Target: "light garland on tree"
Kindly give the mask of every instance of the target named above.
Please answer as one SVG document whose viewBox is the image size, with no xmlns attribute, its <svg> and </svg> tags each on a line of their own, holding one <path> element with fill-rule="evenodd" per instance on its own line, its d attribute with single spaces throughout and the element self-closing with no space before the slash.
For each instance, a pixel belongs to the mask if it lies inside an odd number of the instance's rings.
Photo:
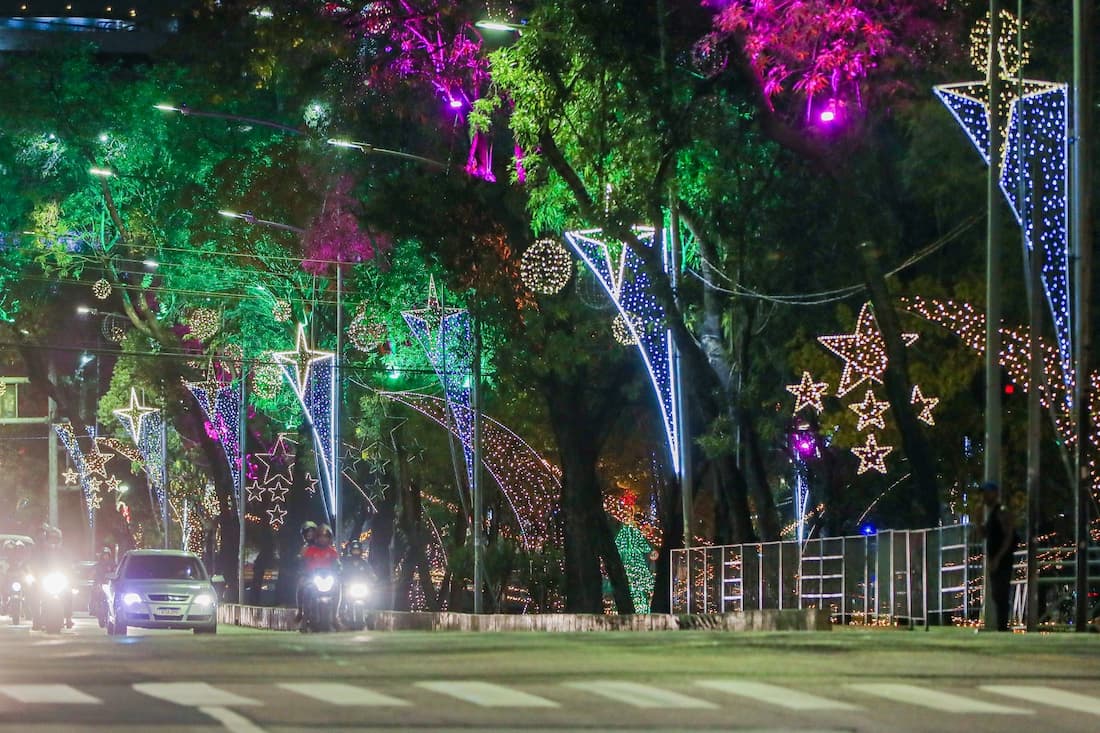
<svg viewBox="0 0 1100 733">
<path fill-rule="evenodd" d="M 651 292 L 649 279 L 638 255 L 623 243 L 605 240 L 601 229 L 565 232 L 566 241 L 600 283 L 619 312 L 623 325 L 631 331 L 650 378 L 658 403 L 668 443 L 673 473 L 680 475 L 680 428 L 675 407 L 677 401 L 671 358 L 673 347 L 671 334 L 665 326 L 666 316 L 664 308 Z M 644 245 L 659 248 L 665 272 L 671 267 L 670 253 L 664 242 L 655 243 L 655 230 L 651 227 L 635 227 L 634 232 Z"/>
<path fill-rule="evenodd" d="M 919 385 L 914 385 L 912 390 L 911 399 L 911 404 L 921 407 L 917 418 L 932 427 L 935 423 L 932 411 L 939 403 L 939 398 L 929 397 L 923 396 Z"/>
<path fill-rule="evenodd" d="M 655 586 L 655 575 L 651 568 L 649 556 L 653 549 L 645 537 L 637 528 L 624 523 L 615 536 L 615 544 L 623 563 L 629 586 L 635 612 L 641 614 L 648 613 Z"/>
<path fill-rule="evenodd" d="M 862 402 L 850 404 L 848 408 L 857 414 L 857 431 L 862 431 L 869 427 L 876 427 L 883 430 L 886 426 L 883 415 L 889 406 L 889 402 L 876 400 L 872 389 L 868 388 Z"/>
<path fill-rule="evenodd" d="M 200 341 L 207 341 L 218 333 L 221 327 L 220 318 L 218 312 L 212 308 L 200 307 L 191 311 L 186 322 L 189 328 L 189 335 L 193 338 Z"/>
<path fill-rule="evenodd" d="M 786 390 L 796 397 L 796 402 L 793 412 L 796 413 L 806 407 L 810 407 L 820 414 L 824 409 L 822 398 L 829 388 L 826 382 L 815 383 L 809 371 L 803 371 L 799 384 L 786 385 Z"/>
<path fill-rule="evenodd" d="M 845 362 L 837 392 L 837 397 L 842 397 L 867 380 L 881 383 L 883 375 L 888 365 L 888 359 L 885 342 L 870 308 L 870 303 L 864 303 L 858 315 L 854 333 L 818 337 L 819 342 Z M 903 343 L 908 346 L 917 340 L 918 335 L 914 333 L 902 333 Z"/>
<path fill-rule="evenodd" d="M 560 292 L 567 285 L 572 273 L 573 261 L 567 250 L 556 239 L 542 238 L 526 249 L 521 257 L 520 268 L 521 277 L 525 285 L 535 293 L 550 295 Z"/>
<path fill-rule="evenodd" d="M 100 300 L 105 300 L 110 297 L 112 290 L 110 282 L 102 278 L 94 282 L 92 286 L 92 292 L 94 297 Z"/>
<path fill-rule="evenodd" d="M 1007 33 L 997 40 L 999 74 L 1006 79 L 1003 85 L 1004 98 L 998 101 L 1006 127 L 1002 138 L 1004 145 L 998 153 L 999 185 L 1023 231 L 1026 251 L 1039 253 L 1041 260 L 1041 278 L 1052 316 L 1068 399 L 1072 399 L 1073 392 L 1069 378 L 1073 357 L 1069 265 L 1068 200 L 1069 92 L 1065 84 L 1018 78 L 1028 57 L 1017 58 L 1012 36 Z M 990 165 L 989 88 L 987 80 L 935 86 L 934 91 L 963 128 L 986 164 Z M 974 32 L 978 39 L 989 39 L 988 19 Z M 988 70 L 989 58 L 986 52 L 974 58 L 985 63 L 981 70 Z M 1011 31 L 1019 28 L 1018 21 L 1012 19 L 1006 25 Z"/>
<path fill-rule="evenodd" d="M 875 433 L 867 434 L 866 441 L 862 447 L 858 446 L 852 448 L 852 453 L 856 455 L 859 460 L 859 466 L 856 474 L 862 474 L 870 470 L 885 474 L 887 470 L 885 463 L 885 457 L 893 450 L 893 446 L 878 444 Z"/>
</svg>

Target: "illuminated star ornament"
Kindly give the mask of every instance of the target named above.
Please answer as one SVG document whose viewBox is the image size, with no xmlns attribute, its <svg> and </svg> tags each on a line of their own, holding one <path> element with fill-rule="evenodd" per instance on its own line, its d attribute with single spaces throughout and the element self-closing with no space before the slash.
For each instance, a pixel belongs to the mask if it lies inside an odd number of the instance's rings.
<svg viewBox="0 0 1100 733">
<path fill-rule="evenodd" d="M 862 402 L 850 404 L 848 408 L 857 414 L 857 431 L 862 431 L 868 427 L 876 427 L 880 429 L 885 429 L 885 423 L 883 415 L 889 406 L 889 402 L 877 400 L 872 390 L 867 389 Z"/>
<path fill-rule="evenodd" d="M 994 152 L 999 168 L 999 185 L 1023 231 L 1025 246 L 1029 253 L 1037 252 L 1041 262 L 1041 279 L 1053 319 L 1068 397 L 1072 392 L 1072 327 L 1070 313 L 1068 174 L 1069 136 L 1069 92 L 1065 84 L 1020 78 L 1027 61 L 1027 49 L 1022 57 L 1017 53 L 1014 41 L 1019 21 L 1006 12 L 1003 37 L 996 40 L 999 58 L 988 59 L 989 24 L 986 19 L 984 37 L 979 28 L 973 36 L 972 59 L 980 71 L 988 73 L 989 66 L 995 66 L 1003 81 L 1004 98 L 996 100 L 1005 123 L 1003 149 Z M 934 91 L 963 128 L 985 163 L 990 165 L 990 89 L 986 80 L 936 86 Z"/>
<path fill-rule="evenodd" d="M 152 413 L 159 412 L 157 409 L 142 405 L 136 394 L 136 389 L 131 387 L 130 402 L 128 407 L 114 410 L 113 414 L 121 420 L 136 443 L 140 443 L 143 435 L 143 421 L 146 416 Z"/>
<path fill-rule="evenodd" d="M 919 385 L 914 385 L 911 397 L 911 404 L 921 407 L 917 418 L 931 426 L 936 425 L 931 411 L 938 405 L 939 398 L 930 397 L 926 397 L 922 395 Z"/>
<path fill-rule="evenodd" d="M 885 457 L 893 450 L 892 446 L 878 444 L 874 433 L 867 435 L 865 443 L 862 447 L 852 447 L 852 452 L 860 461 L 856 474 L 862 474 L 870 470 L 885 474 L 887 470 L 885 463 Z"/>
<path fill-rule="evenodd" d="M 270 524 L 276 531 L 280 529 L 284 521 L 287 514 L 286 510 L 282 508 L 283 507 L 278 505 L 266 511 L 268 513 Z"/>
<path fill-rule="evenodd" d="M 79 480 L 79 474 L 70 468 L 65 471 L 62 475 L 65 485 L 73 486 L 77 484 Z"/>
<path fill-rule="evenodd" d="M 310 348 L 305 333 L 305 325 L 300 323 L 298 326 L 295 350 L 286 352 L 274 352 L 273 356 L 276 362 L 293 367 L 296 389 L 300 397 L 305 393 L 307 384 L 309 380 L 311 368 L 316 364 L 333 359 L 335 353 Z"/>
<path fill-rule="evenodd" d="M 885 341 L 871 312 L 870 303 L 865 303 L 859 313 L 854 333 L 819 337 L 818 341 L 827 349 L 842 359 L 845 363 L 838 389 L 837 396 L 842 397 L 868 379 L 880 383 L 888 364 Z M 919 336 L 915 333 L 902 333 L 902 340 L 907 347 L 915 342 Z"/>
<path fill-rule="evenodd" d="M 810 407 L 819 412 L 824 410 L 822 398 L 829 388 L 826 382 L 815 383 L 809 371 L 803 371 L 800 383 L 786 386 L 786 390 L 796 397 L 795 413 L 806 407 Z"/>
</svg>

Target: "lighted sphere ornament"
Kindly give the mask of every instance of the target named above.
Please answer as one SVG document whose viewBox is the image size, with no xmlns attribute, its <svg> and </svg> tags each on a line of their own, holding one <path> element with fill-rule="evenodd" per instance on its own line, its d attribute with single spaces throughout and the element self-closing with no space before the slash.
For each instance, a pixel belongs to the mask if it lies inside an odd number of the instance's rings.
<svg viewBox="0 0 1100 733">
<path fill-rule="evenodd" d="M 630 320 L 629 326 L 622 313 L 615 317 L 612 323 L 612 334 L 616 341 L 625 346 L 637 345 L 638 341 L 636 335 L 637 331 L 643 327 L 642 319 L 635 314 L 627 313 Z"/>
<path fill-rule="evenodd" d="M 254 370 L 252 383 L 255 393 L 262 398 L 270 400 L 277 397 L 283 384 L 284 379 L 280 367 L 275 362 L 264 362 L 256 365 Z"/>
<path fill-rule="evenodd" d="M 372 322 L 364 313 L 360 313 L 348 327 L 347 334 L 349 339 L 356 349 L 366 352 L 376 349 L 386 337 L 386 327 L 383 323 Z"/>
<path fill-rule="evenodd" d="M 206 341 L 214 336 L 220 330 L 220 321 L 218 312 L 213 309 L 204 307 L 200 307 L 193 310 L 188 317 L 187 322 L 192 337 L 200 341 Z"/>
<path fill-rule="evenodd" d="M 101 278 L 92 285 L 93 296 L 100 300 L 106 300 L 111 295 L 112 289 L 112 285 L 105 279 Z"/>
<path fill-rule="evenodd" d="M 560 292 L 568 282 L 572 273 L 573 261 L 567 250 L 556 239 L 544 238 L 538 240 L 523 253 L 520 264 L 521 276 L 525 285 L 536 293 L 550 295 Z"/>
<path fill-rule="evenodd" d="M 292 309 L 290 303 L 284 300 L 277 300 L 272 309 L 272 314 L 275 321 L 279 323 L 284 323 L 290 321 L 292 316 Z"/>
</svg>

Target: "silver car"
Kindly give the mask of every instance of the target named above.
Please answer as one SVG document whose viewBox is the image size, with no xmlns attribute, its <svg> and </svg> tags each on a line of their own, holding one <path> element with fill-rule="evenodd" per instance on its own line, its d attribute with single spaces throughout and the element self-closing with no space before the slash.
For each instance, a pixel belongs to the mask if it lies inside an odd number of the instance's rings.
<svg viewBox="0 0 1100 733">
<path fill-rule="evenodd" d="M 194 553 L 171 550 L 131 550 L 125 554 L 115 574 L 110 577 L 107 589 L 108 606 L 106 627 L 109 635 L 125 635 L 129 626 L 156 629 L 191 629 L 196 633 L 216 633 L 219 590 L 224 586 L 224 579 L 219 576 L 209 577 L 200 559 Z"/>
</svg>

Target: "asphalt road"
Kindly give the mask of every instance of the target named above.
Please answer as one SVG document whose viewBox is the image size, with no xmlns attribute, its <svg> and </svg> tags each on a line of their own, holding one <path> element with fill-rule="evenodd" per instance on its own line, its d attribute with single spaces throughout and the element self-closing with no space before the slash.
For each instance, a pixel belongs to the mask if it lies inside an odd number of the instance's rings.
<svg viewBox="0 0 1100 733">
<path fill-rule="evenodd" d="M 576 634 L 344 633 L 312 636 L 221 627 L 216 637 L 199 637 L 183 632 L 131 632 L 127 638 L 111 639 L 85 617 L 73 632 L 50 636 L 0 620 L 0 732 L 113 731 L 272 733 L 309 730 L 519 730 L 529 733 L 570 730 L 937 731 L 1075 731 L 1100 732 L 1100 635 L 1005 636 L 956 630 L 722 634 L 698 632 Z"/>
</svg>

